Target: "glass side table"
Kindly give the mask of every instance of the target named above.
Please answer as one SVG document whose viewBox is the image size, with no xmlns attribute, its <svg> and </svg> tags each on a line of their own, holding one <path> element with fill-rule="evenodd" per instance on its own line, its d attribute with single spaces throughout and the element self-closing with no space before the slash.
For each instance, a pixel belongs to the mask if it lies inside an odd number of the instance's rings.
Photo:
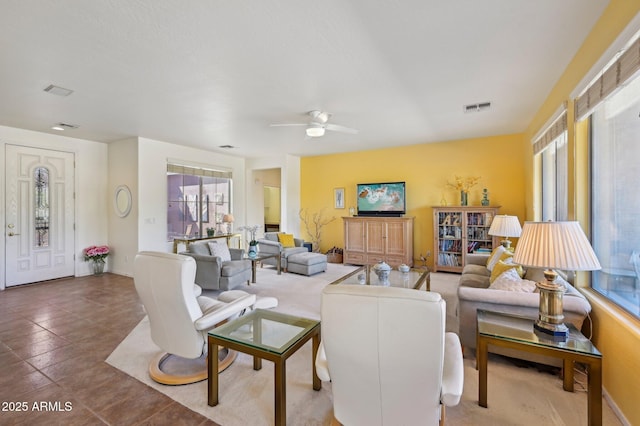
<svg viewBox="0 0 640 426">
<path fill-rule="evenodd" d="M 274 362 L 275 418 L 275 425 L 286 425 L 286 360 L 312 338 L 312 381 L 314 390 L 321 390 L 321 382 L 316 373 L 314 358 L 320 344 L 320 321 L 295 316 L 262 309 L 256 309 L 248 314 L 237 318 L 208 332 L 208 406 L 216 406 L 219 401 L 218 389 L 219 385 L 218 374 L 218 345 L 254 356 L 253 365 L 254 370 L 260 370 L 262 366 L 262 358 Z"/>
<path fill-rule="evenodd" d="M 565 340 L 554 340 L 551 336 L 535 331 L 533 327 L 535 321 L 529 318 L 477 309 L 477 333 L 476 360 L 479 373 L 479 406 L 488 407 L 487 400 L 487 365 L 489 345 L 515 349 L 531 353 L 563 359 L 563 390 L 573 392 L 574 379 L 573 364 L 577 362 L 585 364 L 588 369 L 588 425 L 602 425 L 602 355 L 592 343 L 570 323 L 566 324 L 569 329 L 569 337 Z"/>
</svg>

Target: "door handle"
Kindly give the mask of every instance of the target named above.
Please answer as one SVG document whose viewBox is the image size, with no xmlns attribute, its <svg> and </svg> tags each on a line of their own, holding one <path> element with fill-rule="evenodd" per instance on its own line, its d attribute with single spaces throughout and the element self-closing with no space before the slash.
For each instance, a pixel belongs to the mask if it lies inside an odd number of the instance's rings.
<svg viewBox="0 0 640 426">
<path fill-rule="evenodd" d="M 9 232 L 8 235 L 10 237 L 14 236 L 18 236 L 21 234 L 12 233 L 14 232 Z"/>
</svg>

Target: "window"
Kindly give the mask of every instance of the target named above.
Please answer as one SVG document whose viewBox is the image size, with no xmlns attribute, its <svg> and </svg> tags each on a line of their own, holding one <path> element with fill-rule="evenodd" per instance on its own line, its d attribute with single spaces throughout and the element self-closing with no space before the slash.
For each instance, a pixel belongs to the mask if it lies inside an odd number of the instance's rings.
<svg viewBox="0 0 640 426">
<path fill-rule="evenodd" d="M 550 125 L 545 128 L 540 136 L 536 138 L 533 147 L 535 153 L 540 156 L 540 168 L 539 172 L 540 180 L 541 218 L 544 222 L 548 220 L 559 221 L 567 220 L 568 216 L 568 158 L 567 135 L 567 121 L 566 106 L 564 105 L 551 121 Z"/>
<path fill-rule="evenodd" d="M 603 269 L 592 274 L 592 287 L 634 315 L 640 316 L 640 192 L 637 185 L 640 179 L 640 76 L 637 76 L 618 91 L 599 104 L 594 110 L 591 116 L 591 203 L 592 243 Z"/>
<path fill-rule="evenodd" d="M 567 150 L 567 132 L 563 131 L 560 135 L 553 140 L 541 153 L 541 201 L 542 221 L 552 220 L 555 221 L 563 221 L 568 219 L 568 208 L 567 171 L 568 165 Z"/>
<path fill-rule="evenodd" d="M 176 237 L 201 237 L 207 235 L 207 229 L 213 228 L 216 233 L 224 233 L 223 216 L 231 212 L 231 202 L 232 184 L 231 173 L 169 164 L 167 175 L 167 198 L 168 202 L 167 213 L 167 240 L 171 241 Z"/>
</svg>

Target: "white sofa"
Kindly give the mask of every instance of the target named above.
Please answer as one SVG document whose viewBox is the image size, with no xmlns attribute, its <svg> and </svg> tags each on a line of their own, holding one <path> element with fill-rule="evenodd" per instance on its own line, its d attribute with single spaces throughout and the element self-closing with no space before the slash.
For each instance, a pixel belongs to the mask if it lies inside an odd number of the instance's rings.
<svg viewBox="0 0 640 426">
<path fill-rule="evenodd" d="M 458 304 L 459 334 L 466 356 L 475 351 L 476 343 L 476 311 L 480 309 L 523 316 L 533 319 L 538 319 L 539 297 L 539 292 L 524 292 L 489 289 L 490 273 L 486 266 L 489 255 L 479 254 L 467 255 L 467 264 L 463 270 L 459 283 L 458 292 Z M 563 297 L 563 312 L 565 317 L 564 322 L 573 324 L 580 331 L 586 319 L 591 310 L 591 306 L 586 298 L 568 282 L 559 276 L 558 281 L 564 282 L 567 290 Z M 496 353 L 545 364 L 559 366 L 560 362 L 554 358 L 531 355 L 520 351 L 504 350 L 496 348 Z M 544 281 L 542 269 L 529 268 L 523 278 L 532 281 Z M 588 331 L 585 336 L 590 337 Z"/>
</svg>

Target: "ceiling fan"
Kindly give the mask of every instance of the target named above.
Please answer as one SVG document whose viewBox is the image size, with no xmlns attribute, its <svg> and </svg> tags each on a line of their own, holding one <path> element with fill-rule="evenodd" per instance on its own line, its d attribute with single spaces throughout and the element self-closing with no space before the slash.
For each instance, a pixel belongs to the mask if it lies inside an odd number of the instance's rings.
<svg viewBox="0 0 640 426">
<path fill-rule="evenodd" d="M 306 135 L 309 137 L 320 137 L 324 135 L 326 130 L 352 134 L 357 134 L 359 130 L 339 125 L 327 123 L 331 115 L 330 113 L 317 110 L 312 110 L 307 113 L 310 117 L 310 121 L 307 123 L 277 123 L 269 125 L 272 127 L 304 126 L 306 126 Z"/>
</svg>

